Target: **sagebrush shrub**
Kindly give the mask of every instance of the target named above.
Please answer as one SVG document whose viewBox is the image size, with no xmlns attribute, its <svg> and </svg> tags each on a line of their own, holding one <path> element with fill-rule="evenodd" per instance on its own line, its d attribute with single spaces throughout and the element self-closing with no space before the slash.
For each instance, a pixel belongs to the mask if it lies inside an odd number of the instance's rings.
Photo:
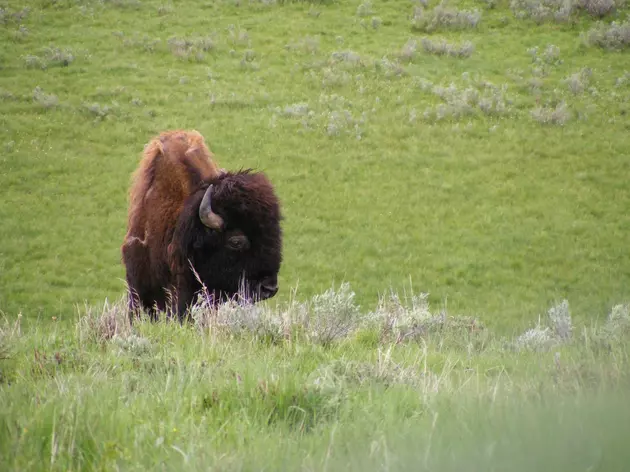
<svg viewBox="0 0 630 472">
<path fill-rule="evenodd" d="M 530 19 L 539 24 L 546 22 L 554 22 L 561 23 L 568 22 L 578 11 L 582 10 L 594 17 L 602 17 L 612 13 L 625 3 L 625 0 L 514 0 L 510 0 L 510 7 L 515 17 L 519 19 Z"/>
<path fill-rule="evenodd" d="M 336 51 L 331 53 L 331 63 L 334 65 L 339 64 L 346 65 L 351 67 L 360 66 L 363 62 L 360 55 L 354 51 L 350 50 L 345 50 L 343 51 Z"/>
<path fill-rule="evenodd" d="M 417 386 L 433 378 L 429 375 L 423 375 L 416 369 L 402 366 L 391 360 L 391 347 L 385 351 L 379 349 L 376 363 L 354 361 L 350 360 L 336 360 L 329 364 L 322 365 L 310 374 L 310 383 L 319 388 L 329 390 L 337 390 L 342 392 L 357 385 L 381 384 L 387 387 L 398 384 Z"/>
<path fill-rule="evenodd" d="M 448 87 L 438 86 L 431 86 L 431 93 L 441 98 L 443 102 L 434 107 L 429 108 L 423 113 L 424 119 L 438 121 L 450 118 L 459 118 L 474 115 L 479 113 L 490 116 L 497 116 L 509 113 L 511 100 L 507 97 L 507 83 L 499 87 L 489 82 L 482 81 L 478 83 L 472 83 L 463 89 L 452 83 Z"/>
<path fill-rule="evenodd" d="M 630 72 L 625 71 L 622 76 L 618 77 L 615 81 L 615 86 L 618 87 L 630 85 Z"/>
<path fill-rule="evenodd" d="M 34 55 L 26 55 L 24 58 L 26 68 L 31 69 L 39 69 L 46 70 L 47 66 L 46 62 L 38 56 Z"/>
<path fill-rule="evenodd" d="M 445 1 L 443 1 L 431 10 L 426 10 L 420 6 L 415 7 L 412 19 L 412 29 L 429 32 L 441 29 L 459 29 L 474 28 L 478 26 L 482 16 L 481 11 L 477 9 L 469 10 L 461 10 L 449 7 Z"/>
<path fill-rule="evenodd" d="M 548 310 L 548 315 L 550 327 L 552 328 L 555 336 L 562 340 L 567 340 L 571 338 L 573 329 L 571 316 L 569 308 L 569 304 L 567 300 L 563 300 L 560 304 L 553 307 Z"/>
<path fill-rule="evenodd" d="M 615 0 L 578 0 L 577 3 L 578 6 L 586 11 L 591 15 L 595 17 L 602 17 L 613 12 L 617 7 Z"/>
<path fill-rule="evenodd" d="M 592 70 L 589 68 L 582 68 L 580 71 L 573 74 L 566 78 L 564 81 L 571 92 L 576 95 L 580 94 L 588 87 L 590 79 L 592 75 Z"/>
<path fill-rule="evenodd" d="M 510 0 L 510 7 L 515 17 L 519 19 L 524 19 L 528 18 L 539 24 L 549 21 L 560 22 L 566 22 L 570 19 L 571 15 L 574 11 L 574 5 L 572 0 Z"/>
<path fill-rule="evenodd" d="M 528 330 L 516 338 L 514 342 L 514 347 L 518 350 L 544 351 L 560 344 L 568 342 L 571 340 L 573 328 L 568 301 L 564 300 L 559 304 L 548 309 L 546 321 L 543 325 L 540 320 L 535 327 Z"/>
<path fill-rule="evenodd" d="M 357 7 L 357 11 L 356 12 L 357 16 L 362 17 L 368 16 L 373 14 L 372 5 L 371 1 L 367 0 L 366 1 L 362 3 Z"/>
<path fill-rule="evenodd" d="M 93 103 L 83 103 L 82 107 L 84 111 L 93 116 L 98 120 L 102 120 L 114 114 L 116 110 L 114 103 L 112 106 L 107 105 L 103 105 L 94 101 Z"/>
<path fill-rule="evenodd" d="M 620 305 L 614 305 L 609 314 L 605 323 L 600 332 L 604 339 L 608 341 L 618 341 L 626 338 L 630 331 L 630 305 Z"/>
<path fill-rule="evenodd" d="M 75 58 L 71 50 L 66 48 L 62 49 L 55 46 L 45 49 L 45 57 L 47 62 L 49 66 L 54 66 L 67 67 L 73 62 Z"/>
<path fill-rule="evenodd" d="M 386 78 L 390 78 L 403 76 L 407 74 L 407 70 L 405 68 L 400 62 L 395 60 L 391 60 L 386 57 L 382 58 L 374 61 L 374 68 L 378 73 L 382 73 Z"/>
<path fill-rule="evenodd" d="M 305 329 L 309 338 L 315 342 L 326 345 L 336 340 L 344 338 L 356 330 L 359 326 L 361 315 L 358 306 L 354 303 L 355 295 L 348 283 L 342 283 L 338 290 L 331 288 L 322 294 L 313 296 L 305 322 Z"/>
<path fill-rule="evenodd" d="M 194 59 L 201 62 L 205 57 L 205 53 L 212 51 L 215 47 L 215 42 L 213 38 L 208 36 L 209 37 L 200 37 L 184 38 L 172 37 L 168 39 L 167 43 L 170 49 L 171 53 L 177 57 L 189 59 Z"/>
<path fill-rule="evenodd" d="M 246 302 L 242 299 L 235 299 L 215 306 L 206 290 L 190 310 L 190 315 L 196 327 L 202 332 L 216 333 L 233 336 L 252 335 L 256 337 L 276 340 L 282 338 L 290 330 L 293 320 L 287 317 L 285 312 L 271 310 L 261 305 Z"/>
<path fill-rule="evenodd" d="M 92 307 L 86 306 L 85 314 L 80 317 L 77 324 L 78 332 L 80 338 L 86 338 L 91 341 L 101 343 L 117 337 L 121 339 L 125 339 L 133 333 L 127 310 L 127 302 L 124 298 L 115 303 L 111 304 L 106 300 L 102 308 L 99 311 Z"/>
<path fill-rule="evenodd" d="M 586 43 L 589 45 L 611 50 L 621 50 L 630 47 L 630 18 L 623 23 L 614 21 L 610 25 L 600 22 L 586 33 Z"/>
<path fill-rule="evenodd" d="M 27 17 L 30 12 L 30 8 L 26 7 L 18 11 L 14 11 L 8 7 L 0 6 L 0 25 L 15 24 L 19 24 Z"/>
<path fill-rule="evenodd" d="M 53 94 L 48 94 L 43 91 L 38 85 L 33 91 L 33 100 L 39 105 L 44 108 L 53 108 L 58 106 L 59 102 L 58 97 Z"/>
<path fill-rule="evenodd" d="M 380 297 L 376 310 L 370 314 L 370 322 L 376 322 L 383 338 L 397 342 L 416 339 L 430 334 L 439 333 L 443 335 L 451 334 L 460 335 L 483 329 L 481 323 L 474 318 L 462 316 L 448 316 L 446 312 L 434 313 L 430 311 L 427 292 L 416 295 L 411 295 L 408 303 L 404 305 L 397 293 L 393 292 L 384 297 Z"/>
<path fill-rule="evenodd" d="M 471 56 L 474 51 L 474 45 L 469 41 L 464 41 L 463 43 L 459 44 L 450 43 L 444 39 L 436 40 L 435 41 L 425 37 L 420 41 L 425 52 L 436 55 L 444 55 L 454 57 L 466 58 Z"/>
<path fill-rule="evenodd" d="M 561 102 L 554 106 L 545 106 L 537 107 L 530 112 L 532 118 L 542 124 L 564 125 L 571 117 L 571 113 L 566 103 L 565 102 Z"/>
</svg>

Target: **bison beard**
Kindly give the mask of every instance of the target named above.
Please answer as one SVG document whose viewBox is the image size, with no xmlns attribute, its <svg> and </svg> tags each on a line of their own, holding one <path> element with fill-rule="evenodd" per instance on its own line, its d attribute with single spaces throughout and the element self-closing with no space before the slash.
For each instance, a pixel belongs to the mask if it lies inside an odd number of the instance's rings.
<svg viewBox="0 0 630 472">
<path fill-rule="evenodd" d="M 271 184 L 264 174 L 248 170 L 235 173 L 226 173 L 209 181 L 201 181 L 185 200 L 174 225 L 158 237 L 142 239 L 129 233 L 122 249 L 128 287 L 130 316 L 134 316 L 143 307 L 154 320 L 157 316 L 156 310 L 174 313 L 182 319 L 204 286 L 215 303 L 239 296 L 253 302 L 273 297 L 277 291 L 277 278 L 282 258 L 282 234 L 280 226 L 281 217 L 279 203 Z"/>
</svg>

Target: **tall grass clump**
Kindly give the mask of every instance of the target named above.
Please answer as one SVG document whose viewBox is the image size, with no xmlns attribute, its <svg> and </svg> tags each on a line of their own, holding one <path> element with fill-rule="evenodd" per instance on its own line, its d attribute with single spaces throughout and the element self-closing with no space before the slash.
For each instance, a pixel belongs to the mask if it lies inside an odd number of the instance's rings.
<svg viewBox="0 0 630 472">
<path fill-rule="evenodd" d="M 22 329 L 21 328 L 22 315 L 18 314 L 15 321 L 11 322 L 5 315 L 0 325 L 0 361 L 9 359 L 10 355 L 11 347 L 15 340 L 21 333 Z M 0 384 L 1 380 L 1 373 L 0 376 Z"/>
</svg>

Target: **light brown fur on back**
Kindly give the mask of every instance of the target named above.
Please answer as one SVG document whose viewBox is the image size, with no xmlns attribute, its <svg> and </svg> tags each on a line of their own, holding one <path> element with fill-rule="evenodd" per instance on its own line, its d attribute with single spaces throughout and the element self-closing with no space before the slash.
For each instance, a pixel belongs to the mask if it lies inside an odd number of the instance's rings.
<svg viewBox="0 0 630 472">
<path fill-rule="evenodd" d="M 125 242 L 141 240 L 146 245 L 151 239 L 153 247 L 166 247 L 169 230 L 173 228 L 185 200 L 199 183 L 213 179 L 220 175 L 220 170 L 213 160 L 214 156 L 208 148 L 202 135 L 196 131 L 175 130 L 163 132 L 146 145 L 138 168 L 133 176 L 130 192 L 129 204 L 128 227 Z"/>
</svg>

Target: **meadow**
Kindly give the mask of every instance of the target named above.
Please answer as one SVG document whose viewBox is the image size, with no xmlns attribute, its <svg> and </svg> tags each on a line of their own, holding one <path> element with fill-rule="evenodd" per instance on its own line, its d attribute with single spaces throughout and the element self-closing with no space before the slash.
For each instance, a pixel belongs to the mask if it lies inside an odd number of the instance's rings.
<svg viewBox="0 0 630 472">
<path fill-rule="evenodd" d="M 372 309 L 381 293 L 408 288 L 430 293 L 433 301 L 507 327 L 537 315 L 563 298 L 569 299 L 578 318 L 601 317 L 628 295 L 629 264 L 628 109 L 627 8 L 617 9 L 604 19 L 621 25 L 609 48 L 585 43 L 598 22 L 577 6 L 566 21 L 534 20 L 521 10 L 500 3 L 454 4 L 449 8 L 472 16 L 460 21 L 408 2 L 358 3 L 195 2 L 185 5 L 123 0 L 96 2 L 67 1 L 9 2 L 3 5 L 0 88 L 2 158 L 1 188 L 0 310 L 28 317 L 72 316 L 77 304 L 115 299 L 125 291 L 119 247 L 124 236 L 128 183 L 145 143 L 162 129 L 196 128 L 206 137 L 220 164 L 227 168 L 256 167 L 271 177 L 284 204 L 286 243 L 279 300 L 286 300 L 294 287 L 306 298 L 347 280 L 363 306 Z"/>
<path fill-rule="evenodd" d="M 0 0 L 0 314 L 0 470 L 261 470 L 625 470 L 630 410 L 627 405 L 630 278 L 630 9 L 624 0 L 325 1 L 229 0 L 178 2 L 143 0 Z M 145 143 L 164 129 L 195 129 L 204 135 L 221 167 L 263 169 L 273 182 L 283 204 L 285 245 L 279 295 L 259 307 L 225 307 L 217 314 L 200 304 L 190 325 L 141 322 L 129 327 L 124 318 L 124 274 L 119 251 L 125 231 L 128 185 Z"/>
</svg>

